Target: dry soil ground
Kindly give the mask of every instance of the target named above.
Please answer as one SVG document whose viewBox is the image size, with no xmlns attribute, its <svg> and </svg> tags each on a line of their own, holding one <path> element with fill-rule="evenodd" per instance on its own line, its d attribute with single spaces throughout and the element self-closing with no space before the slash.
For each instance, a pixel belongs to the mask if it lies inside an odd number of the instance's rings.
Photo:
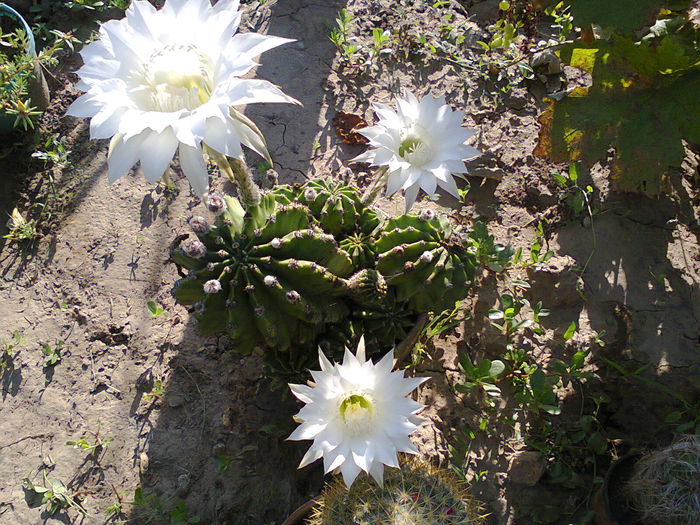
<svg viewBox="0 0 700 525">
<path fill-rule="evenodd" d="M 319 466 L 295 470 L 306 445 L 282 440 L 294 427 L 290 417 L 298 408 L 286 391 L 272 391 L 258 356 L 242 357 L 228 350 L 227 340 L 200 337 L 186 309 L 175 304 L 168 290 L 179 276 L 169 258 L 170 242 L 187 231 L 187 217 L 206 212 L 174 165 L 176 190 L 173 195 L 148 185 L 136 170 L 111 186 L 106 177 L 106 142 L 89 142 L 86 122 L 60 116 L 76 94 L 72 76 L 59 73 L 53 104 L 45 124 L 67 136 L 72 150 L 70 167 L 53 171 L 59 202 L 54 228 L 30 248 L 10 242 L 0 244 L 0 338 L 7 343 L 16 329 L 26 338 L 3 377 L 0 405 L 0 523 L 11 525 L 45 523 L 104 523 L 106 508 L 120 497 L 129 502 L 138 486 L 151 498 L 147 508 L 170 510 L 181 500 L 183 514 L 211 524 L 279 523 L 294 507 L 317 493 L 323 477 Z M 540 217 L 548 218 L 547 240 L 555 255 L 541 272 L 518 270 L 501 279 L 487 273 L 466 304 L 473 317 L 427 345 L 428 355 L 416 372 L 434 377 L 419 392 L 431 422 L 415 438 L 421 452 L 435 462 L 448 463 L 448 446 L 463 429 L 478 427 L 484 401 L 455 393 L 457 351 L 469 351 L 474 359 L 503 353 L 504 342 L 484 317 L 508 282 L 526 276 L 533 284 L 528 296 L 553 310 L 542 336 L 530 335 L 521 343 L 543 361 L 592 348 L 586 367 L 595 375 L 586 388 L 609 396 L 599 415 L 610 440 L 623 439 L 642 446 L 670 441 L 674 429 L 663 420 L 679 403 L 652 384 L 612 372 L 603 357 L 631 371 L 650 363 L 643 376 L 693 401 L 697 400 L 700 328 L 698 202 L 687 187 L 698 166 L 690 152 L 683 173 L 675 173 L 675 197 L 651 198 L 616 194 L 609 188 L 605 166 L 597 166 L 585 180 L 596 189 L 594 221 L 573 219 L 555 191 L 549 171 L 562 169 L 534 157 L 541 103 L 522 86 L 494 102 L 475 78 L 460 79 L 449 64 L 436 59 L 401 60 L 387 56 L 376 69 L 360 75 L 342 67 L 327 33 L 342 6 L 358 17 L 354 30 L 366 37 L 372 27 L 390 28 L 401 21 L 394 8 L 404 4 L 416 27 L 430 30 L 440 15 L 430 2 L 393 2 L 389 0 L 270 0 L 245 4 L 245 29 L 294 38 L 298 41 L 265 54 L 256 75 L 279 84 L 305 106 L 248 107 L 247 113 L 264 132 L 282 182 L 299 182 L 312 175 L 348 176 L 364 184 L 365 174 L 347 163 L 362 147 L 342 145 L 330 121 L 338 110 L 359 113 L 372 123 L 371 102 L 390 102 L 401 89 L 446 96 L 449 103 L 466 111 L 466 124 L 479 130 L 477 146 L 486 153 L 468 165 L 472 173 L 467 212 L 485 217 L 497 241 L 528 249 Z M 528 426 L 494 426 L 474 439 L 466 469 L 494 524 L 530 524 L 536 509 L 546 503 L 560 506 L 566 515 L 587 509 L 586 493 L 557 485 L 533 463 L 518 475 L 510 459 L 523 450 Z M 71 510 L 49 517 L 29 501 L 22 478 L 42 482 L 42 470 L 80 494 L 89 516 Z M 3 214 L 17 205 L 21 210 L 47 191 L 47 173 L 35 169 L 3 192 Z M 494 2 L 452 2 L 456 24 L 472 17 L 475 35 L 495 15 Z M 98 431 L 101 438 L 114 438 L 96 460 L 65 442 Z M 578 388 L 561 388 L 562 418 L 575 419 L 583 403 Z M 63 341 L 63 359 L 51 369 L 43 367 L 42 345 L 55 346 Z M 163 305 L 165 312 L 153 320 L 145 309 L 148 299 Z M 566 345 L 560 336 L 574 320 L 580 328 Z M 457 209 L 462 205 L 447 198 L 428 205 Z M 381 202 L 385 210 L 401 210 L 402 199 Z M 124 504 L 125 515 L 134 523 L 147 523 Z M 594 344 L 595 334 L 604 332 L 605 348 Z M 582 470 L 589 487 L 594 474 L 587 465 Z M 212 184 L 235 192 L 217 176 Z M 17 164 L 5 158 L 5 172 Z M 555 523 L 576 523 L 563 516 Z"/>
</svg>

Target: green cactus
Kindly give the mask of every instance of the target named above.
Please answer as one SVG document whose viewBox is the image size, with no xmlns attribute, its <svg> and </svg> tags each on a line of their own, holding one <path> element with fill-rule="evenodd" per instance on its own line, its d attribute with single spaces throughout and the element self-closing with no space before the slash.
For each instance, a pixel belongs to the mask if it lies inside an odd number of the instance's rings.
<svg viewBox="0 0 700 525">
<path fill-rule="evenodd" d="M 188 277 L 177 282 L 173 293 L 180 304 L 193 305 L 199 328 L 203 334 L 217 334 L 226 332 L 236 341 L 238 353 L 249 353 L 257 344 L 284 351 L 294 345 L 312 341 L 324 323 L 338 321 L 349 315 L 343 297 L 347 292 L 346 278 L 353 272 L 352 263 L 347 253 L 338 247 L 334 238 L 315 227 L 309 209 L 299 203 L 283 204 L 290 201 L 285 190 L 264 195 L 259 205 L 244 210 L 240 203 L 232 197 L 210 199 L 210 209 L 220 213 L 214 226 L 200 217 L 193 218 L 191 224 L 198 238 L 186 241 L 173 254 L 173 261 L 190 271 Z"/>
<path fill-rule="evenodd" d="M 461 482 L 449 471 L 437 468 L 418 459 L 402 457 L 400 469 L 386 468 L 384 472 L 384 482 L 381 486 L 364 474 L 360 475 L 348 490 L 339 476 L 327 486 L 308 520 L 309 525 L 335 525 L 339 524 L 354 525 L 475 525 L 482 524 L 481 507 L 468 492 L 465 484 Z"/>
<path fill-rule="evenodd" d="M 359 220 L 363 217 L 363 212 L 368 209 L 361 203 L 361 196 L 359 190 L 353 186 L 344 183 L 321 179 L 312 179 L 301 187 L 298 199 L 303 203 L 308 206 L 314 216 L 319 222 L 323 230 L 334 235 L 339 235 L 355 231 Z"/>
<path fill-rule="evenodd" d="M 347 281 L 349 294 L 353 301 L 363 306 L 380 306 L 386 297 L 387 293 L 387 286 L 386 281 L 382 275 L 375 270 L 369 269 L 364 269 L 351 276 Z"/>
<path fill-rule="evenodd" d="M 453 230 L 449 219 L 445 214 L 438 217 L 429 210 L 425 210 L 419 216 L 405 215 L 391 219 L 382 227 L 375 244 L 378 256 L 376 268 L 386 279 L 390 287 L 396 289 L 397 301 L 409 301 L 412 308 L 419 312 L 431 311 L 438 312 L 453 306 L 456 301 L 464 298 L 475 277 L 476 259 L 469 249 L 469 240 Z"/>
<path fill-rule="evenodd" d="M 376 255 L 373 236 L 369 233 L 365 233 L 360 231 L 349 234 L 338 243 L 350 256 L 355 268 L 373 268 L 376 260 Z"/>
</svg>

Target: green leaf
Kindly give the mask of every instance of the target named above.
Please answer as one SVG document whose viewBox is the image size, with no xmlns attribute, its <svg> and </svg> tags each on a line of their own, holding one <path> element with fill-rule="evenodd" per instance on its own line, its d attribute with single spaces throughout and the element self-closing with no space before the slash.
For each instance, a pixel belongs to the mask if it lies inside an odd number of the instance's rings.
<svg viewBox="0 0 700 525">
<path fill-rule="evenodd" d="M 491 364 L 489 372 L 490 377 L 497 377 L 505 371 L 505 365 L 502 361 L 498 360 L 493 360 Z"/>
<path fill-rule="evenodd" d="M 563 337 L 565 341 L 569 341 L 574 335 L 576 331 L 577 327 L 576 322 L 574 321 L 573 320 L 563 335 Z"/>
<path fill-rule="evenodd" d="M 681 419 L 682 415 L 683 414 L 679 411 L 676 411 L 669 413 L 666 417 L 664 421 L 667 423 L 673 423 L 677 422 Z"/>
<path fill-rule="evenodd" d="M 149 314 L 151 318 L 155 318 L 162 314 L 163 310 L 162 306 L 158 304 L 154 301 L 150 299 L 147 303 L 147 307 Z"/>
<path fill-rule="evenodd" d="M 592 85 L 588 88 L 577 88 L 559 102 L 553 102 L 541 116 L 540 139 L 534 153 L 557 162 L 581 161 L 585 169 L 606 158 L 611 147 L 615 149 L 610 172 L 617 190 L 642 192 L 654 195 L 661 191 L 666 171 L 672 167 L 680 167 L 685 155 L 682 140 L 700 145 L 700 71 L 697 48 L 689 39 L 673 34 L 653 42 L 638 42 L 616 35 L 609 41 L 597 40 L 588 45 L 579 41 L 561 48 L 563 62 L 592 74 Z M 605 3 L 615 10 L 629 1 L 609 3 Z M 583 210 L 583 202 L 578 198 L 573 207 Z"/>
</svg>

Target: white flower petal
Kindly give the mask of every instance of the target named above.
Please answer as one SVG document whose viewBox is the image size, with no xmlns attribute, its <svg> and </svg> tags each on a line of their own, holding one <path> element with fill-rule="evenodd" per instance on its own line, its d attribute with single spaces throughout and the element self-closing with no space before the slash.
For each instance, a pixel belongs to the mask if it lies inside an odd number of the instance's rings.
<svg viewBox="0 0 700 525">
<path fill-rule="evenodd" d="M 253 58 L 258 56 L 264 52 L 287 43 L 293 42 L 296 40 L 279 37 L 264 35 L 256 33 L 246 33 L 242 34 L 238 34 L 234 36 L 231 43 L 226 50 L 226 53 L 238 54 Z"/>
<path fill-rule="evenodd" d="M 277 87 L 268 81 L 259 79 L 234 79 L 230 82 L 227 94 L 232 105 L 245 105 L 253 103 L 287 103 L 300 104 L 300 102 L 284 93 Z"/>
<path fill-rule="evenodd" d="M 179 153 L 180 163 L 184 173 L 193 189 L 200 198 L 204 198 L 204 196 L 208 190 L 208 174 L 206 164 L 203 158 L 203 153 L 201 149 L 180 143 L 179 148 Z"/>
<path fill-rule="evenodd" d="M 341 473 L 346 486 L 351 486 L 354 481 L 361 471 L 360 467 L 355 464 L 351 459 L 347 459 L 340 467 Z"/>
<path fill-rule="evenodd" d="M 128 172 L 137 161 L 142 143 L 147 137 L 148 133 L 144 132 L 127 140 L 117 135 L 108 155 L 108 181 L 112 183 Z"/>
<path fill-rule="evenodd" d="M 405 189 L 405 197 L 406 205 L 405 212 L 407 213 L 409 212 L 417 197 L 419 189 L 419 185 L 415 184 L 414 185 L 409 187 L 410 188 Z"/>
<path fill-rule="evenodd" d="M 286 439 L 291 440 L 306 440 L 315 438 L 319 434 L 325 429 L 327 425 L 323 424 L 303 424 L 293 431 L 293 433 Z"/>
<path fill-rule="evenodd" d="M 369 473 L 375 480 L 380 487 L 383 486 L 384 472 L 384 466 L 381 462 L 377 461 L 370 466 Z"/>
<path fill-rule="evenodd" d="M 312 446 L 307 452 L 302 459 L 298 467 L 300 469 L 315 461 L 319 459 L 323 456 L 323 450 L 319 448 L 316 448 Z"/>
<path fill-rule="evenodd" d="M 295 397 L 301 401 L 305 403 L 310 403 L 312 400 L 311 392 L 312 394 L 312 388 L 306 385 L 294 384 L 289 384 L 290 389 Z"/>
<path fill-rule="evenodd" d="M 175 135 L 170 127 L 159 133 L 151 130 L 141 146 L 140 161 L 142 170 L 144 175 L 149 182 L 154 183 L 160 179 L 168 168 L 179 144 Z"/>
</svg>

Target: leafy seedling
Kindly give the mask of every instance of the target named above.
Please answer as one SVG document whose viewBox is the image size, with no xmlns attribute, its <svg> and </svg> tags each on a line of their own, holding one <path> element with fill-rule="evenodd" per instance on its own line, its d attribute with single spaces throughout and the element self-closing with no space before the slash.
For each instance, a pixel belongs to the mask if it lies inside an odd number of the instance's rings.
<svg viewBox="0 0 700 525">
<path fill-rule="evenodd" d="M 163 307 L 158 303 L 150 299 L 147 303 L 147 309 L 150 317 L 154 319 L 162 315 L 165 311 Z"/>
<path fill-rule="evenodd" d="M 66 445 L 85 451 L 86 451 L 96 459 L 114 440 L 112 437 L 103 439 L 100 435 L 100 428 L 95 432 L 89 432 L 92 436 L 94 440 L 92 442 L 88 440 L 88 434 L 83 435 L 76 441 L 67 441 Z"/>
<path fill-rule="evenodd" d="M 23 481 L 25 490 L 33 494 L 37 497 L 41 497 L 41 503 L 50 517 L 61 511 L 72 508 L 79 512 L 83 516 L 87 515 L 86 510 L 75 500 L 75 496 L 69 490 L 61 480 L 49 480 L 44 472 L 44 486 L 36 485 L 28 478 L 24 478 Z"/>
<path fill-rule="evenodd" d="M 498 398 L 501 394 L 501 390 L 495 383 L 505 370 L 505 364 L 499 360 L 495 360 L 483 359 L 475 366 L 466 352 L 459 355 L 459 365 L 460 371 L 466 376 L 466 381 L 454 385 L 457 391 L 468 394 L 480 387 L 487 395 Z"/>
<path fill-rule="evenodd" d="M 46 368 L 52 368 L 61 361 L 64 349 L 65 342 L 61 340 L 62 341 L 57 341 L 54 347 L 47 343 L 42 344 L 42 352 L 45 357 L 43 365 Z"/>
</svg>

